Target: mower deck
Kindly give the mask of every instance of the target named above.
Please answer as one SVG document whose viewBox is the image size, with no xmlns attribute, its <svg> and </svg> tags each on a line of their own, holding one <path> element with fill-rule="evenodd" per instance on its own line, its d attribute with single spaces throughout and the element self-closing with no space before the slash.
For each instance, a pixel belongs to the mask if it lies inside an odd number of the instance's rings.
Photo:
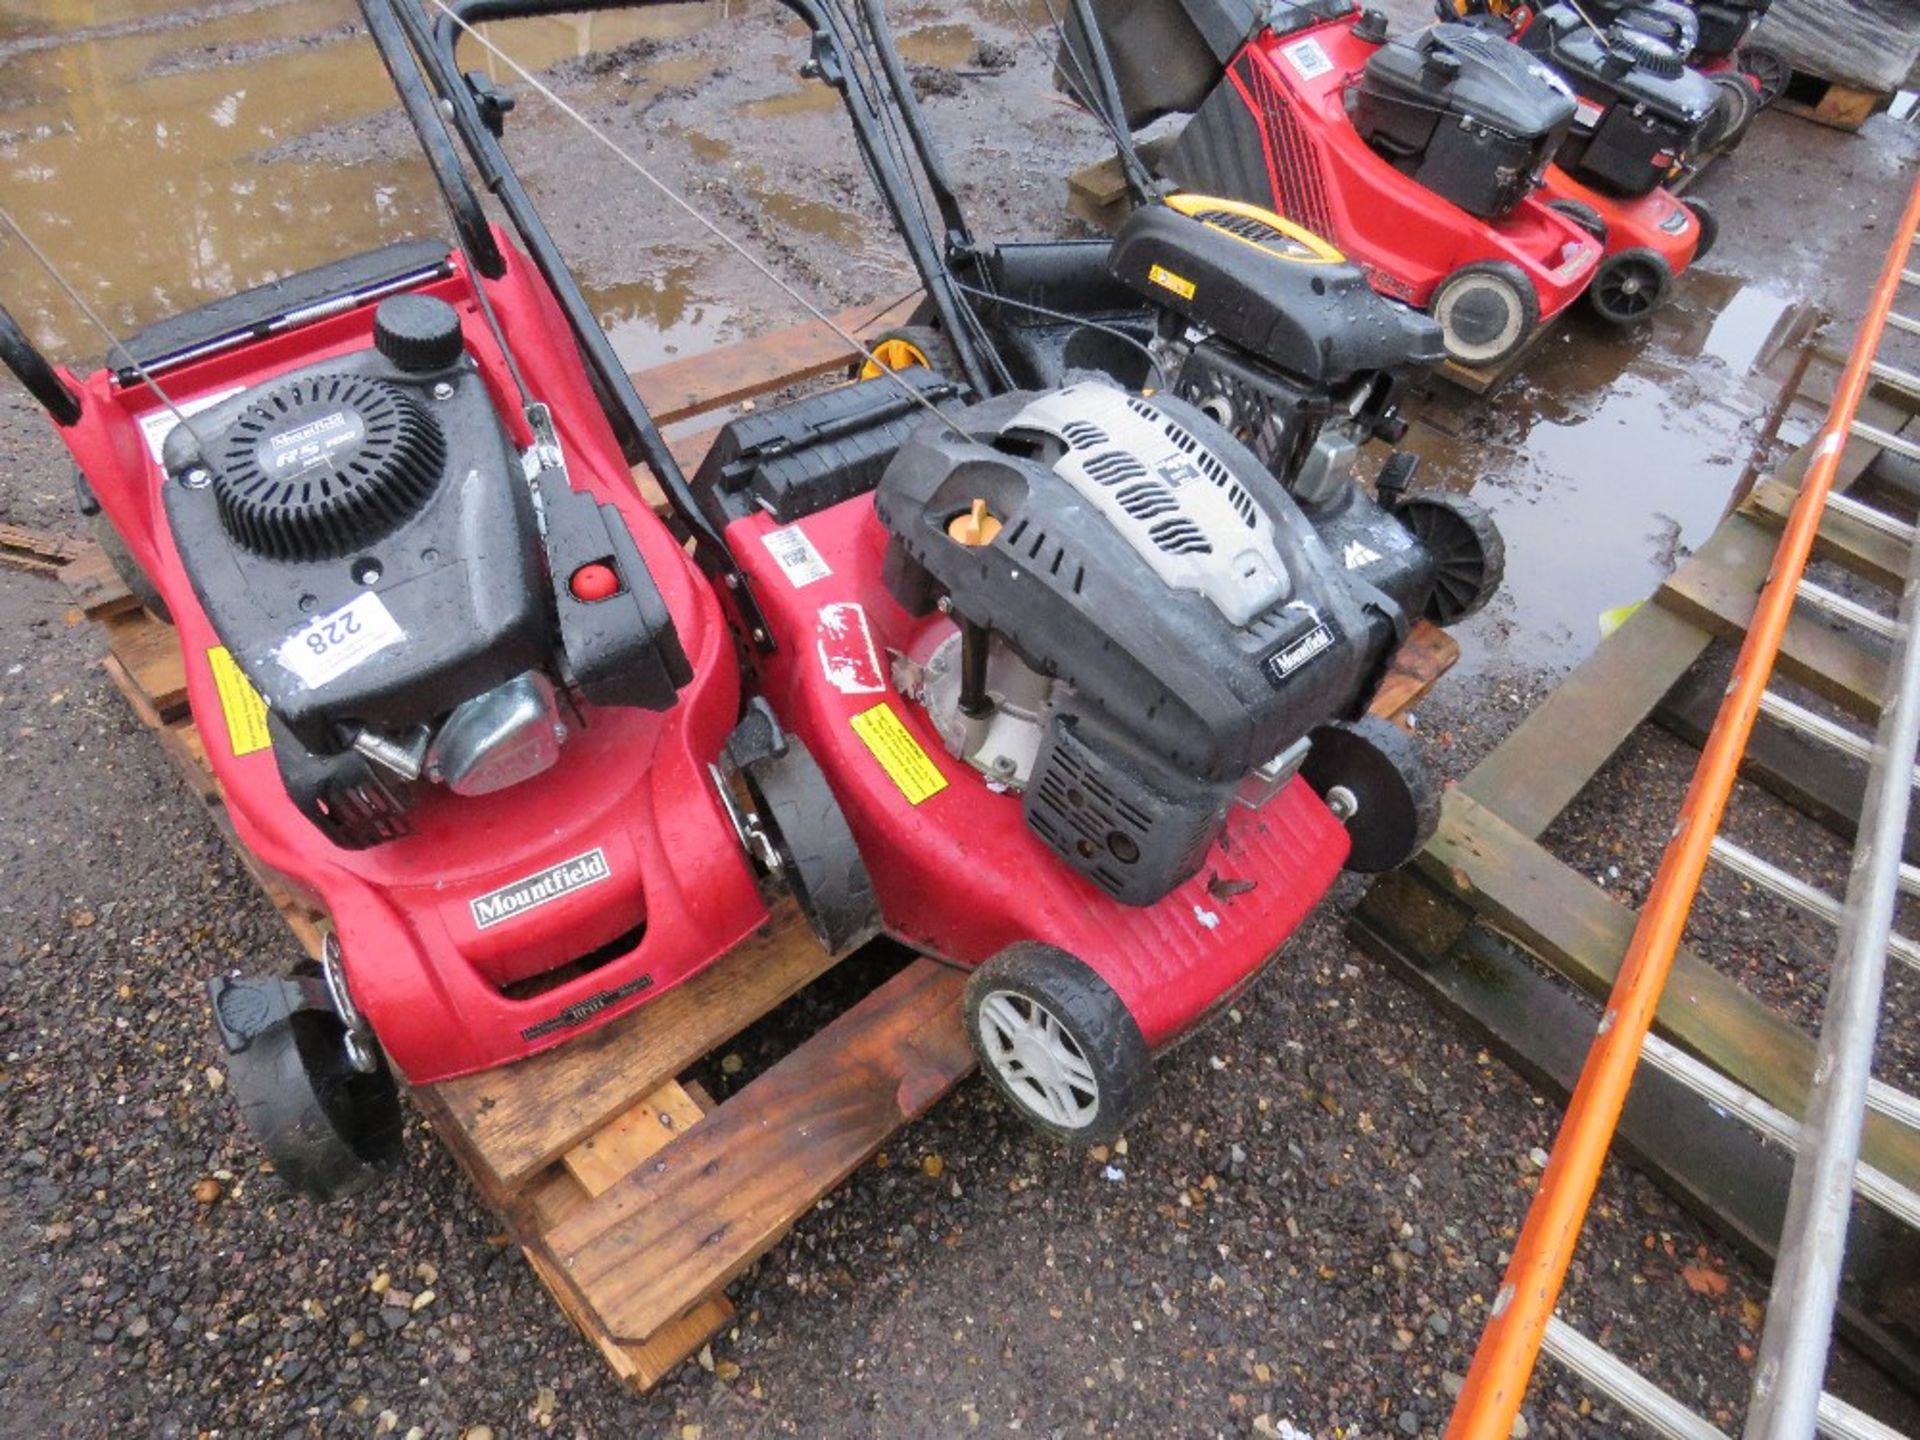
<svg viewBox="0 0 1920 1440">
<path fill-rule="evenodd" d="M 960 1012 L 964 973 L 924 959 L 910 963 L 719 1105 L 682 1075 L 833 966 L 789 901 L 746 944 L 664 996 L 563 1046 L 512 1065 L 411 1091 L 414 1099 L 569 1318 L 625 1382 L 645 1391 L 692 1354 L 734 1314 L 723 1290 L 835 1186 L 974 1068 Z M 202 800 L 306 952 L 319 956 L 325 919 L 237 842 L 188 706 L 180 647 L 171 627 L 151 617 L 121 585 L 102 553 L 91 548 L 59 571 L 80 611 L 106 631 L 108 674 Z M 854 353 L 818 325 L 802 325 L 658 367 L 634 377 L 660 422 L 688 431 L 672 445 L 691 470 L 715 434 L 693 422 L 755 397 L 847 370 Z M 1409 709 L 1455 661 L 1458 646 L 1444 633 L 1422 622 L 1396 656 L 1372 708 L 1388 718 Z M 911 310 L 912 300 L 844 313 L 840 322 L 872 335 Z M 650 479 L 640 489 L 658 504 Z"/>
</svg>

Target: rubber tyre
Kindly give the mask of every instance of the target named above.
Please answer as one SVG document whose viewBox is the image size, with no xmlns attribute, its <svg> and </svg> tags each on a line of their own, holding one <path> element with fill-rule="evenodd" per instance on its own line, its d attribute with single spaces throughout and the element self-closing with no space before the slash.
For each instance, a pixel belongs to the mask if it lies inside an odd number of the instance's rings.
<svg viewBox="0 0 1920 1440">
<path fill-rule="evenodd" d="M 1604 257 L 1594 273 L 1587 292 L 1589 303 L 1594 312 L 1609 323 L 1624 327 L 1637 324 L 1648 318 L 1667 298 L 1673 279 L 1672 270 L 1662 256 L 1647 247 L 1630 247 Z"/>
<path fill-rule="evenodd" d="M 1344 868 L 1357 873 L 1378 874 L 1398 867 L 1417 855 L 1437 829 L 1440 807 L 1440 788 L 1412 736 L 1381 717 L 1368 715 L 1355 722 L 1345 722 L 1317 728 L 1301 772 L 1311 788 L 1325 800 L 1336 786 L 1346 789 L 1358 804 L 1345 823 L 1353 846 Z"/>
<path fill-rule="evenodd" d="M 1436 561 L 1434 585 L 1422 610 L 1422 617 L 1441 627 L 1453 625 L 1479 611 L 1497 591 L 1504 577 L 1505 541 L 1488 510 L 1470 498 L 1442 491 L 1406 493 L 1394 506 L 1393 516 L 1426 548 Z"/>
<path fill-rule="evenodd" d="M 147 612 L 164 623 L 171 624 L 170 611 L 150 578 L 130 553 L 122 538 L 101 510 L 87 518 L 90 531 L 122 583 Z"/>
<path fill-rule="evenodd" d="M 1720 227 L 1716 212 L 1703 200 L 1689 198 L 1682 202 L 1694 218 L 1699 227 L 1699 236 L 1694 253 L 1689 264 L 1697 264 L 1710 254 L 1718 240 Z"/>
<path fill-rule="evenodd" d="M 1085 963 L 1059 949 L 1034 942 L 1020 942 L 1001 951 L 976 970 L 966 988 L 964 1010 L 968 1036 L 985 1074 L 1026 1123 L 1058 1140 L 1081 1147 L 1112 1143 L 1149 1102 L 1153 1088 L 1151 1059 L 1139 1026 L 1113 989 Z M 1065 1125 L 1037 1107 L 1040 1087 L 1003 1069 L 1010 1052 L 1000 1031 L 982 1017 L 982 1007 L 1003 996 L 1044 1007 L 1073 1041 L 1097 1086 L 1086 1121 Z"/>
<path fill-rule="evenodd" d="M 1700 150 L 1731 150 L 1743 139 L 1761 105 L 1759 97 L 1742 74 L 1722 72 L 1708 77 L 1716 90 L 1716 101 L 1707 128 L 1700 141 Z"/>
<path fill-rule="evenodd" d="M 396 1085 L 384 1066 L 370 1075 L 354 1071 L 347 1063 L 339 1020 L 316 1011 L 306 1011 L 254 1038 L 244 1051 L 226 1056 L 228 1082 L 248 1127 L 272 1161 L 280 1180 L 295 1192 L 321 1204 L 348 1197 L 366 1188 L 400 1152 L 401 1118 Z"/>
<path fill-rule="evenodd" d="M 786 881 L 818 941 L 832 955 L 844 954 L 873 938 L 880 932 L 880 914 L 874 887 L 850 828 L 822 772 L 802 742 L 790 734 L 785 737 L 785 753 L 750 762 L 742 772 L 759 814 L 771 829 Z"/>
<path fill-rule="evenodd" d="M 1547 208 L 1566 217 L 1588 234 L 1605 245 L 1608 235 L 1608 228 L 1604 218 L 1594 206 L 1580 200 L 1563 197 L 1547 201 Z"/>
<path fill-rule="evenodd" d="M 914 324 L 890 328 L 868 346 L 875 357 L 896 371 L 911 368 L 928 368 L 945 377 L 959 380 L 964 375 L 957 352 L 943 332 L 934 326 Z M 873 361 L 863 358 L 853 364 L 852 379 L 863 380 L 879 378 L 883 371 Z"/>
<path fill-rule="evenodd" d="M 1539 321 L 1539 298 L 1525 273 L 1509 261 L 1472 262 L 1453 271 L 1434 289 L 1428 311 L 1441 326 L 1448 353 L 1461 364 L 1484 368 L 1498 367 L 1517 354 L 1531 336 Z"/>
<path fill-rule="evenodd" d="M 1735 62 L 1739 71 L 1751 77 L 1757 84 L 1757 109 L 1766 109 L 1775 103 L 1785 92 L 1793 77 L 1792 67 L 1782 56 L 1763 47 L 1748 47 L 1736 52 Z"/>
</svg>

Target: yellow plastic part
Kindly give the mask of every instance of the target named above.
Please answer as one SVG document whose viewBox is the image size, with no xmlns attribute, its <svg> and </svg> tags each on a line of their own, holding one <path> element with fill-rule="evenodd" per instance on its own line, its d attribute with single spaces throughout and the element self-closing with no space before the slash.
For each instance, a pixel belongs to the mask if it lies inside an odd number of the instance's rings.
<svg viewBox="0 0 1920 1440">
<path fill-rule="evenodd" d="M 1225 213 L 1248 219 L 1269 227 L 1286 236 L 1308 253 L 1282 251 L 1217 225 L 1212 226 L 1242 242 L 1282 259 L 1304 264 L 1335 264 L 1345 262 L 1344 254 L 1321 236 L 1267 209 L 1234 199 L 1182 192 L 1168 196 L 1164 203 L 1178 213 L 1199 219 L 1205 212 Z"/>
</svg>

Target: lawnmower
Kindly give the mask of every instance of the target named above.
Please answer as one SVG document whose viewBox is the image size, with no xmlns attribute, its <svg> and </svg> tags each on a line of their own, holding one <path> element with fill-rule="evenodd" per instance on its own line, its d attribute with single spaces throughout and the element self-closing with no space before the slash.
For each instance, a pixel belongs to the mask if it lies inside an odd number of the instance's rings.
<svg viewBox="0 0 1920 1440">
<path fill-rule="evenodd" d="M 736 421 L 692 484 L 677 466 L 515 175 L 497 135 L 509 102 L 452 60 L 468 20 L 608 6 L 467 3 L 431 25 L 418 0 L 363 0 L 362 11 L 451 211 L 458 246 L 410 241 L 215 302 L 133 337 L 84 379 L 50 364 L 7 316 L 0 355 L 47 410 L 80 466 L 82 495 L 116 536 L 131 588 L 163 605 L 180 633 L 192 711 L 242 841 L 327 916 L 319 963 L 209 984 L 234 1095 L 285 1182 L 320 1200 L 357 1190 L 398 1140 L 396 1073 L 417 1085 L 519 1060 L 651 1002 L 766 924 L 777 892 L 791 893 L 822 946 L 846 951 L 882 929 L 975 972 L 967 1016 L 987 1070 L 1026 1117 L 1086 1143 L 1116 1133 L 1145 1098 L 1148 1056 L 1253 977 L 1344 866 L 1378 869 L 1411 855 L 1434 822 L 1434 789 L 1407 737 L 1363 713 L 1389 655 L 1416 615 L 1466 613 L 1498 582 L 1498 548 L 1404 485 L 1411 467 L 1394 460 L 1379 505 L 1334 467 L 1304 468 L 1291 492 L 1219 423 L 1173 395 L 1145 398 L 1105 378 L 980 396 L 937 372 L 879 376 Z M 787 0 L 812 33 L 814 64 L 845 91 L 868 157 L 881 142 L 855 101 L 863 58 L 812 0 Z M 488 225 L 448 130 L 501 204 L 512 230 Z M 663 521 L 637 499 L 628 468 L 650 468 L 671 510 Z"/>
<path fill-rule="evenodd" d="M 1448 354 L 1465 365 L 1497 367 L 1518 354 L 1538 327 L 1583 292 L 1600 258 L 1601 246 L 1579 223 L 1551 209 L 1538 191 L 1545 169 L 1573 122 L 1574 103 L 1564 83 L 1531 58 L 1470 25 L 1443 25 L 1389 43 L 1385 19 L 1350 0 L 1283 0 L 1262 7 L 1240 0 L 1095 0 L 1073 7 L 1056 75 L 1087 73 L 1109 55 L 1119 109 L 1114 128 L 1137 132 L 1168 114 L 1192 115 L 1157 157 L 1158 169 L 1179 184 L 1269 207 L 1328 239 L 1359 262 L 1378 291 L 1428 312 L 1439 322 Z"/>
</svg>

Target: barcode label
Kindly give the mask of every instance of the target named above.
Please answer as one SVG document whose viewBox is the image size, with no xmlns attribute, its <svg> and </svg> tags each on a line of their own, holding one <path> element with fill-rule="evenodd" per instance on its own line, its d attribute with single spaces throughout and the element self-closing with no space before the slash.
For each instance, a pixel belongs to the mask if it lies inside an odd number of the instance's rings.
<svg viewBox="0 0 1920 1440">
<path fill-rule="evenodd" d="M 1331 61 L 1317 40 L 1308 38 L 1283 47 L 1281 53 L 1302 78 L 1311 80 L 1330 71 L 1333 67 Z"/>
<path fill-rule="evenodd" d="M 794 525 L 768 532 L 762 538 L 770 554 L 793 586 L 800 588 L 831 575 L 832 571 L 810 539 L 798 526 Z"/>
</svg>

